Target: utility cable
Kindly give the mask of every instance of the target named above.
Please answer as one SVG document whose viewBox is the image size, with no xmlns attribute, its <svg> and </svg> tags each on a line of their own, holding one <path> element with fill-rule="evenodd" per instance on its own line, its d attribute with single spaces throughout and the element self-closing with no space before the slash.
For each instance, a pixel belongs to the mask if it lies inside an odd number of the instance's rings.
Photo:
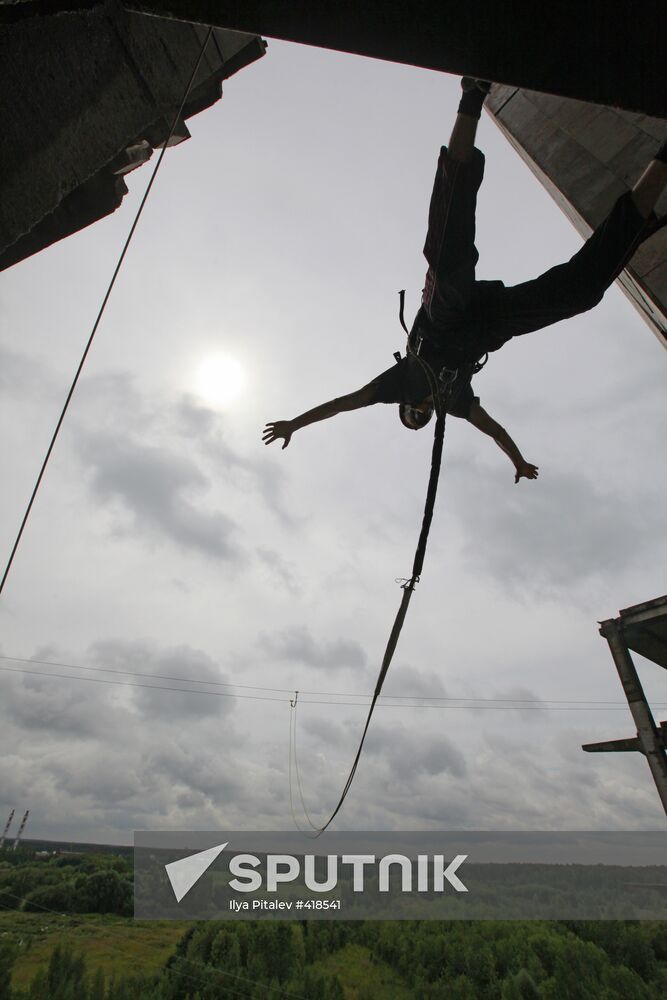
<svg viewBox="0 0 667 1000">
<path fill-rule="evenodd" d="M 429 708 L 442 709 L 568 711 L 621 711 L 627 709 L 627 704 L 619 701 L 556 700 L 470 697 L 401 695 L 383 695 L 378 700 L 379 707 L 409 709 Z M 257 695 L 241 694 L 236 691 L 210 691 L 203 688 L 173 687 L 164 685 L 135 683 L 105 678 L 96 678 L 28 669 L 24 667 L 11 667 L 0 664 L 0 671 L 41 677 L 165 691 L 241 699 L 290 703 L 292 699 Z M 290 694 L 291 689 L 270 688 L 149 673 L 90 667 L 49 661 L 0 656 L 0 660 L 29 664 L 65 667 L 69 669 L 92 671 L 96 673 L 110 673 L 153 680 L 169 680 L 183 684 L 196 684 Z M 345 694 L 313 691 L 309 694 L 322 697 L 301 699 L 302 704 L 348 707 L 368 707 L 370 696 L 364 701 L 342 701 L 334 699 L 365 697 L 360 694 Z M 667 703 L 653 702 L 655 708 L 667 707 Z M 401 699 L 397 703 L 385 699 Z"/>
<path fill-rule="evenodd" d="M 212 26 L 207 32 L 178 109 L 145 191 L 108 286 L 63 406 L 27 506 L 0 583 L 0 595 L 2 592 L 49 461 L 70 403 L 116 280 L 167 148 L 178 123 L 203 57 L 207 45 L 213 31 Z"/>
</svg>

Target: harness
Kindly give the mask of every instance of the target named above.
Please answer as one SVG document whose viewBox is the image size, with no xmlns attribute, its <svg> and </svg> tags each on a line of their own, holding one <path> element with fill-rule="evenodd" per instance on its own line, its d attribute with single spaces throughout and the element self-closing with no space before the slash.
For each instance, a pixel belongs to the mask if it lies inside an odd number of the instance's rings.
<svg viewBox="0 0 667 1000">
<path fill-rule="evenodd" d="M 407 328 L 404 317 L 405 290 L 400 290 L 399 295 L 399 320 L 403 329 L 407 335 L 406 354 L 412 356 L 421 367 L 426 377 L 438 417 L 446 410 L 446 405 L 462 367 L 470 367 L 471 376 L 479 372 L 488 361 L 488 352 L 475 361 L 461 360 L 456 365 L 440 344 L 436 345 L 425 337 L 419 322 L 419 312 L 411 330 Z M 398 363 L 401 359 L 400 352 L 395 352 L 394 356 Z M 424 350 L 424 344 L 433 349 L 428 352 Z"/>
</svg>

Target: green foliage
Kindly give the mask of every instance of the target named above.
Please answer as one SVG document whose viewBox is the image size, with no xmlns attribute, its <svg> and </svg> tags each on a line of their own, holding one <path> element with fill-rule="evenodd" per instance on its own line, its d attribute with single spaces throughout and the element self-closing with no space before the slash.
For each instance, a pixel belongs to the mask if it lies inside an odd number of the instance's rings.
<svg viewBox="0 0 667 1000">
<path fill-rule="evenodd" d="M 73 906 L 78 912 L 91 913 L 111 913 L 128 916 L 133 913 L 132 883 L 114 868 L 109 867 L 104 869 L 95 871 L 89 875 L 82 873 L 76 879 L 73 886 Z"/>
<path fill-rule="evenodd" d="M 12 993 L 11 988 L 11 975 L 17 953 L 16 946 L 3 940 L 0 944 L 0 1000 L 11 1000 Z"/>
<path fill-rule="evenodd" d="M 33 851 L 18 864 L 14 855 L 21 852 L 5 852 L 12 859 L 7 865 L 4 851 L 0 868 L 0 909 L 23 909 L 27 912 L 108 913 L 131 915 L 133 909 L 132 868 L 127 860 L 119 856 L 91 855 L 70 855 L 43 857 L 35 857 Z"/>
<path fill-rule="evenodd" d="M 526 969 L 522 967 L 517 974 L 505 980 L 501 993 L 501 1000 L 540 1000 L 541 994 L 536 984 Z"/>
<path fill-rule="evenodd" d="M 0 941 L 0 1000 L 230 1000 L 237 997 L 253 1000 L 292 994 L 308 1000 L 507 1000 L 648 1000 L 667 995 L 667 927 L 662 922 L 414 921 L 387 922 L 301 921 L 209 921 L 193 925 L 184 933 L 171 958 L 162 965 L 178 929 L 151 931 L 160 948 L 147 976 L 139 960 L 128 976 L 129 962 L 112 977 L 109 962 L 118 941 L 141 941 L 140 927 L 116 918 L 84 915 L 132 913 L 132 874 L 129 862 L 120 856 L 72 855 L 37 858 L 29 851 L 20 863 L 0 864 L 0 908 L 11 909 L 28 925 L 49 923 L 54 929 L 27 953 L 23 932 Z M 56 929 L 61 939 L 70 926 L 73 948 L 53 945 Z M 102 944 L 96 953 L 83 927 L 96 928 Z M 21 978 L 11 974 L 18 957 L 24 968 Z M 6 911 L 0 918 L 14 919 Z"/>
<path fill-rule="evenodd" d="M 31 891 L 27 894 L 22 908 L 27 912 L 36 912 L 41 913 L 47 911 L 64 912 L 72 912 L 75 908 L 75 893 L 72 883 L 64 881 L 58 884 L 42 886 Z"/>
<path fill-rule="evenodd" d="M 88 995 L 87 980 L 84 961 L 82 957 L 74 954 L 71 948 L 58 945 L 53 951 L 46 971 L 40 970 L 33 980 L 28 994 L 29 1000 L 87 1000 Z"/>
</svg>

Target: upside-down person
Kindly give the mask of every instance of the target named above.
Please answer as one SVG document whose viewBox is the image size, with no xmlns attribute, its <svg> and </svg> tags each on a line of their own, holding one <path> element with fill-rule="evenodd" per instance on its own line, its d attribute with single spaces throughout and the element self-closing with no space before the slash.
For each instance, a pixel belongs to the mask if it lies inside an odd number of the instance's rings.
<svg viewBox="0 0 667 1000">
<path fill-rule="evenodd" d="M 417 430 L 425 426 L 433 414 L 435 392 L 441 410 L 464 419 L 495 440 L 515 466 L 515 481 L 538 478 L 538 467 L 526 461 L 510 435 L 485 410 L 471 388 L 471 380 L 482 358 L 516 336 L 530 333 L 593 308 L 625 267 L 640 244 L 667 221 L 656 218 L 653 209 L 667 181 L 667 142 L 663 143 L 633 188 L 619 197 L 610 212 L 570 261 L 553 267 L 535 279 L 507 288 L 502 281 L 476 281 L 475 213 L 477 193 L 483 177 L 484 156 L 474 143 L 482 106 L 491 84 L 464 77 L 461 83 L 463 93 L 448 147 L 441 148 L 431 200 L 424 254 L 429 265 L 421 305 L 409 334 L 407 355 L 362 388 L 314 408 L 293 419 L 267 423 L 262 437 L 266 445 L 281 438 L 285 449 L 296 430 L 340 413 L 378 403 L 398 403 L 400 419 L 406 428 Z"/>
</svg>

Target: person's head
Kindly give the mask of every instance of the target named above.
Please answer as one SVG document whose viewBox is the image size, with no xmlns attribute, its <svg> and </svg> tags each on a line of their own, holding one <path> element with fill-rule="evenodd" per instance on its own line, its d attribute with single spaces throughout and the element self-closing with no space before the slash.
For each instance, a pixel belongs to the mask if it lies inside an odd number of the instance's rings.
<svg viewBox="0 0 667 1000">
<path fill-rule="evenodd" d="M 433 414 L 433 407 L 430 402 L 426 402 L 414 407 L 404 403 L 399 403 L 399 416 L 402 423 L 407 429 L 418 430 L 426 426 L 430 420 Z"/>
</svg>

